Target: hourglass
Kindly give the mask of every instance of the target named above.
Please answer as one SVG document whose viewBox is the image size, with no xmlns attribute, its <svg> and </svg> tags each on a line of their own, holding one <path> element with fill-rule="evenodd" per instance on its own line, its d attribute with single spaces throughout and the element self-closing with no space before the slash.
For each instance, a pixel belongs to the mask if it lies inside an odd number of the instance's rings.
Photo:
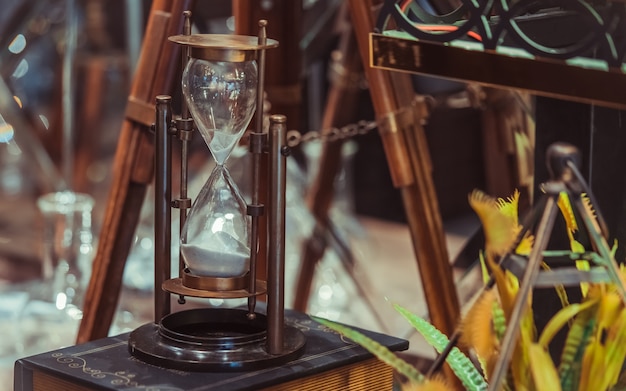
<svg viewBox="0 0 626 391">
<path fill-rule="evenodd" d="M 198 129 L 217 164 L 193 205 L 181 233 L 181 253 L 188 270 L 187 276 L 200 276 L 243 281 L 249 268 L 250 252 L 250 225 L 245 202 L 231 177 L 225 164 L 231 152 L 242 136 L 252 117 L 256 106 L 258 71 L 255 59 L 247 52 L 241 52 L 241 59 L 230 56 L 232 61 L 224 61 L 224 53 L 216 50 L 206 53 L 192 53 L 192 57 L 202 54 L 203 58 L 191 58 L 184 69 L 182 79 L 182 91 Z M 198 45 L 207 48 L 227 47 L 231 50 L 246 44 L 245 38 L 233 36 L 206 36 L 200 37 L 184 36 L 175 38 L 176 43 Z M 185 286 L 193 285 L 192 280 L 185 279 Z M 233 282 L 230 287 L 243 285 Z M 219 289 L 216 283 L 213 289 Z"/>
<path fill-rule="evenodd" d="M 284 236 L 284 205 L 277 201 L 284 199 L 286 129 L 284 116 L 271 116 L 269 133 L 263 133 L 262 120 L 264 51 L 279 44 L 265 37 L 265 22 L 261 21 L 259 37 L 232 35 L 202 34 L 191 35 L 187 18 L 185 35 L 173 36 L 168 39 L 182 46 L 184 66 L 182 77 L 183 108 L 181 118 L 172 122 L 170 96 L 158 96 L 156 109 L 155 250 L 155 286 L 162 286 L 163 292 L 155 292 L 155 323 L 142 326 L 132 332 L 129 338 L 129 351 L 137 358 L 156 365 L 175 369 L 204 371 L 253 369 L 287 362 L 299 356 L 305 346 L 305 337 L 298 329 L 284 323 L 284 270 Z M 269 188 L 268 281 L 255 280 L 258 245 L 258 218 L 264 209 L 258 202 L 259 185 L 253 185 L 252 204 L 247 205 L 230 175 L 226 163 L 231 152 L 241 139 L 254 114 L 257 109 L 257 131 L 250 134 L 250 150 L 254 154 L 268 153 Z M 193 129 L 194 122 L 216 164 L 193 204 L 186 196 L 186 147 Z M 178 295 L 182 305 L 185 297 L 230 299 L 235 298 L 248 298 L 248 308 L 197 308 L 170 313 L 170 294 Z M 179 278 L 171 278 L 171 206 L 181 209 L 180 260 Z M 171 202 L 171 148 L 169 140 L 175 133 L 181 141 L 181 198 Z M 255 312 L 256 296 L 267 293 L 267 314 Z M 253 172 L 258 174 L 261 160 L 255 158 Z M 184 212 L 191 205 L 189 213 Z"/>
</svg>

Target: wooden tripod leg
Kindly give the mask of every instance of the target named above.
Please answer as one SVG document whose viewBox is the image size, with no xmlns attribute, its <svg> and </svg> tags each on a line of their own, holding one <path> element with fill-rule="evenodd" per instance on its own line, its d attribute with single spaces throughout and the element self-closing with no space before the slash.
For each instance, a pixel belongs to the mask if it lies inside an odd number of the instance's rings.
<svg viewBox="0 0 626 391">
<path fill-rule="evenodd" d="M 113 181 L 107 204 L 96 256 L 93 264 L 91 277 L 85 298 L 83 318 L 77 336 L 77 344 L 107 336 L 116 309 L 122 282 L 123 271 L 133 237 L 148 184 L 152 181 L 154 148 L 152 137 L 148 135 L 149 126 L 154 122 L 154 106 L 152 102 L 155 96 L 171 91 L 180 60 L 176 46 L 167 41 L 167 36 L 178 34 L 182 31 L 183 18 L 182 13 L 191 6 L 192 0 L 155 0 L 152 5 L 141 54 L 131 89 L 125 120 L 122 126 L 113 167 Z"/>
<path fill-rule="evenodd" d="M 445 334 L 452 335 L 460 315 L 459 305 L 446 246 L 442 223 L 431 175 L 430 156 L 427 149 L 419 112 L 408 110 L 415 94 L 407 88 L 412 85 L 409 75 L 390 72 L 365 66 L 365 72 L 369 83 L 371 96 L 378 119 L 382 123 L 381 136 L 394 184 L 401 192 L 428 308 L 431 322 Z M 373 5 L 371 0 L 349 0 L 351 15 L 363 64 L 369 64 L 369 34 L 373 31 L 374 25 L 372 13 Z"/>
<path fill-rule="evenodd" d="M 341 153 L 343 141 L 337 141 L 324 143 L 317 174 L 309 190 L 307 198 L 307 204 L 316 221 L 316 228 L 309 239 L 303 244 L 303 253 L 298 274 L 293 308 L 306 313 L 315 267 L 323 256 L 326 248 L 325 237 L 328 230 L 328 214 L 335 194 L 334 189 L 334 183 L 341 166 Z M 342 32 L 339 48 L 335 53 L 340 57 L 335 59 L 335 66 L 341 68 L 329 92 L 321 128 L 326 132 L 333 127 L 343 126 L 353 121 L 356 116 L 359 88 L 348 81 L 363 71 L 353 31 L 349 28 Z"/>
</svg>

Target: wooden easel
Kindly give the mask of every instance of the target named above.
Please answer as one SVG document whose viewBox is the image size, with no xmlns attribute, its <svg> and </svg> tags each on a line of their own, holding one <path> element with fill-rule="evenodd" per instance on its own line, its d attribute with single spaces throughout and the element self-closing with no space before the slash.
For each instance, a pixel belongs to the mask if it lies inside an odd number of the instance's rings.
<svg viewBox="0 0 626 391">
<path fill-rule="evenodd" d="M 407 111 L 407 103 L 414 102 L 415 94 L 411 87 L 410 76 L 364 66 L 375 111 L 379 120 L 383 121 L 383 127 L 380 132 L 394 184 L 401 192 L 431 322 L 444 333 L 452 333 L 459 319 L 460 308 L 445 240 L 443 226 L 433 182 L 430 155 L 425 137 L 423 126 L 427 113 L 425 102 L 419 101 L 413 109 Z M 351 16 L 363 64 L 369 64 L 369 43 L 368 36 L 375 26 L 372 13 L 375 4 L 370 0 L 349 0 Z"/>
<path fill-rule="evenodd" d="M 179 58 L 174 52 L 173 45 L 167 45 L 167 36 L 180 33 L 183 10 L 190 8 L 190 0 L 156 0 L 153 4 L 141 56 L 131 94 L 114 164 L 114 181 L 108 203 L 102 232 L 85 303 L 85 310 L 77 341 L 82 342 L 107 336 L 117 303 L 124 267 L 147 186 L 151 181 L 153 174 L 153 144 L 147 131 L 154 118 L 153 98 L 158 94 L 170 91 Z M 407 106 L 408 102 L 414 102 L 415 95 L 410 86 L 409 76 L 366 67 L 365 71 L 377 117 L 381 124 L 380 131 L 394 184 L 401 192 L 431 320 L 443 333 L 452 333 L 459 317 L 459 306 L 446 247 L 443 227 L 432 180 L 430 160 L 422 126 L 426 114 L 424 102 L 417 101 L 413 106 Z M 297 15 L 298 7 L 289 0 L 276 1 L 275 8 L 264 16 L 257 1 L 239 0 L 234 2 L 234 10 L 241 15 L 260 16 L 269 20 L 269 26 L 282 26 L 286 40 L 281 41 L 281 47 L 296 48 L 293 30 L 287 32 L 285 19 L 272 23 L 280 4 L 288 22 L 296 22 L 289 15 Z M 369 64 L 368 34 L 374 27 L 372 13 L 373 5 L 371 0 L 349 0 L 350 14 L 362 64 Z M 269 72 L 276 71 L 275 80 L 269 74 L 266 82 L 271 92 L 273 79 L 278 96 L 296 93 L 299 87 L 292 79 L 299 75 L 299 66 L 294 66 L 293 58 L 283 58 L 283 65 L 295 72 L 283 72 L 284 68 L 268 66 Z M 329 144 L 326 148 L 326 160 L 336 156 L 339 149 Z M 249 34 L 240 24 L 238 33 Z M 272 110 L 280 110 L 277 103 Z M 282 36 L 273 35 L 280 41 Z"/>
<path fill-rule="evenodd" d="M 460 311 L 448 256 L 443 228 L 431 175 L 430 157 L 422 126 L 426 113 L 424 103 L 419 102 L 411 108 L 409 103 L 414 101 L 415 95 L 408 75 L 379 70 L 364 66 L 377 118 L 384 124 L 380 131 L 394 185 L 401 191 L 414 248 L 431 320 L 443 332 L 452 332 L 458 320 Z M 334 177 L 338 171 L 338 161 L 341 148 L 340 143 L 329 143 L 324 146 L 322 163 L 325 176 L 317 178 L 308 201 L 317 220 L 323 222 L 330 206 Z M 349 13 L 360 56 L 351 67 L 369 64 L 368 34 L 374 29 L 373 15 L 374 1 L 353 0 L 349 2 Z M 299 280 L 296 309 L 305 310 L 313 268 L 320 254 L 312 252 L 303 262 Z M 341 114 L 334 111 L 333 104 L 347 92 L 336 85 L 330 93 L 323 126 L 343 126 Z M 236 0 L 239 11 L 250 12 L 269 21 L 269 26 L 276 25 L 272 21 L 282 1 L 276 2 L 275 8 L 263 14 L 251 0 Z M 254 32 L 254 26 L 250 24 L 244 34 Z"/>
<path fill-rule="evenodd" d="M 78 343 L 106 337 L 113 319 L 121 288 L 123 272 L 147 188 L 153 177 L 153 166 L 154 146 L 149 130 L 154 120 L 154 96 L 171 91 L 180 62 L 180 57 L 176 52 L 176 46 L 167 41 L 168 36 L 178 34 L 182 31 L 183 11 L 191 7 L 193 0 L 153 0 L 141 54 L 128 101 L 125 119 L 122 126 L 115 157 L 113 171 L 113 181 L 107 204 L 96 256 L 93 263 L 92 274 L 85 298 L 83 318 L 77 336 Z"/>
</svg>

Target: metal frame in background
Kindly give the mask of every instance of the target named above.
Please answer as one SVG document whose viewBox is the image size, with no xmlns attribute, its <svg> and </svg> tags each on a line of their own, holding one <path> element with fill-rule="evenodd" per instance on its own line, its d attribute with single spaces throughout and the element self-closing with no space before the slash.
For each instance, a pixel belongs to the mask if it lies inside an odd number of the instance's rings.
<svg viewBox="0 0 626 391">
<path fill-rule="evenodd" d="M 477 83 L 490 86 L 520 89 L 538 95 L 622 109 L 626 107 L 626 5 L 622 2 L 597 2 L 580 0 L 552 2 L 552 8 L 540 8 L 537 1 L 521 0 L 509 5 L 506 0 L 477 2 L 461 0 L 459 8 L 446 15 L 433 15 L 416 0 L 385 0 L 376 23 L 376 33 L 370 35 L 370 58 L 372 67 L 417 73 Z"/>
</svg>

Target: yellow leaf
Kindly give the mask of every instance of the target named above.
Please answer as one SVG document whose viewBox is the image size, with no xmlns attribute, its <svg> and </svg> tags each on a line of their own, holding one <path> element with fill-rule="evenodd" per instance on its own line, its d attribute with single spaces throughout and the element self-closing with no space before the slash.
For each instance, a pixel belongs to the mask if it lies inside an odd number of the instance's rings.
<svg viewBox="0 0 626 391">
<path fill-rule="evenodd" d="M 522 239 L 519 244 L 515 250 L 516 253 L 522 255 L 529 255 L 532 249 L 532 247 L 534 243 L 534 236 L 531 235 L 527 233 Z M 518 234 L 522 227 L 518 226 L 515 232 L 515 236 L 516 238 Z"/>
<path fill-rule="evenodd" d="M 585 249 L 583 245 L 579 242 L 572 238 L 570 241 L 570 247 L 572 252 L 577 253 L 584 253 Z M 585 260 L 576 260 L 575 265 L 578 270 L 589 271 L 590 267 L 589 261 Z M 589 290 L 589 283 L 585 282 L 580 282 L 580 286 L 582 297 L 586 297 Z"/>
<path fill-rule="evenodd" d="M 532 359 L 530 355 L 529 347 L 534 343 L 535 335 L 535 328 L 532 309 L 529 302 L 526 308 L 523 315 L 520 320 L 520 332 L 511 362 L 511 370 L 516 390 L 523 389 L 532 389 L 531 384 L 532 381 L 528 369 L 530 367 Z"/>
<path fill-rule="evenodd" d="M 496 338 L 496 334 L 493 328 L 493 306 L 496 301 L 496 293 L 492 289 L 484 292 L 472 306 L 462 321 L 461 325 L 462 329 L 461 343 L 474 349 L 479 357 L 485 361 L 488 367 L 498 354 L 498 342 Z"/>
<path fill-rule="evenodd" d="M 402 386 L 402 391 L 448 391 L 453 388 L 446 382 L 444 378 L 440 377 L 432 377 L 434 378 L 427 379 L 422 383 L 407 383 Z"/>
<path fill-rule="evenodd" d="M 562 307 L 565 307 L 569 305 L 569 300 L 566 289 L 565 289 L 564 285 L 560 284 L 555 284 L 554 288 L 561 302 Z M 551 269 L 547 263 L 543 262 L 542 261 L 541 266 L 544 270 L 550 271 Z"/>
<path fill-rule="evenodd" d="M 519 225 L 518 220 L 518 209 L 520 193 L 517 189 L 514 192 L 514 194 L 506 199 L 500 198 L 497 201 L 497 206 L 500 212 L 506 216 L 513 220 L 514 227 L 515 226 Z"/>
<path fill-rule="evenodd" d="M 599 286 L 593 286 L 588 295 L 594 297 L 600 294 L 600 302 L 597 314 L 597 323 L 594 337 L 585 350 L 583 358 L 580 387 L 583 390 L 604 390 L 603 385 L 605 381 L 604 376 L 598 376 L 597 374 L 604 373 L 607 365 L 607 335 L 610 328 L 617 320 L 623 308 L 621 298 L 616 294 L 607 294 L 605 287 Z"/>
<path fill-rule="evenodd" d="M 498 201 L 479 190 L 474 190 L 469 197 L 469 203 L 478 216 L 481 221 L 485 237 L 485 251 L 492 254 L 501 255 L 508 251 L 511 247 L 515 240 L 515 229 L 517 225 L 515 220 L 500 211 Z"/>
<path fill-rule="evenodd" d="M 604 375 L 606 379 L 606 386 L 609 387 L 614 385 L 617 381 L 621 373 L 626 355 L 626 310 L 621 308 L 619 316 L 616 322 L 610 327 L 606 340 L 606 365 Z"/>
<path fill-rule="evenodd" d="M 591 221 L 595 228 L 598 232 L 601 231 L 597 220 L 595 211 L 587 194 L 583 193 L 581 196 L 583 206 L 589 216 L 595 217 L 591 219 Z"/>
<path fill-rule="evenodd" d="M 536 391 L 557 391 L 561 390 L 560 380 L 556 369 L 550 356 L 544 348 L 537 344 L 532 343 L 529 347 L 530 365 L 531 373 Z"/>
<path fill-rule="evenodd" d="M 484 253 L 481 251 L 479 254 L 479 258 L 481 270 L 481 274 L 484 285 L 485 284 L 489 281 L 490 277 L 489 269 L 486 264 L 485 262 Z"/>
<path fill-rule="evenodd" d="M 575 303 L 563 308 L 554 315 L 549 321 L 544 328 L 539 339 L 538 343 L 542 348 L 546 349 L 553 338 L 569 321 L 579 313 L 597 303 L 597 300 L 588 300 L 582 303 Z"/>
<path fill-rule="evenodd" d="M 557 204 L 565 221 L 567 230 L 570 235 L 570 239 L 572 239 L 571 233 L 578 231 L 578 226 L 572 206 L 568 196 L 566 192 L 560 192 Z"/>
</svg>

